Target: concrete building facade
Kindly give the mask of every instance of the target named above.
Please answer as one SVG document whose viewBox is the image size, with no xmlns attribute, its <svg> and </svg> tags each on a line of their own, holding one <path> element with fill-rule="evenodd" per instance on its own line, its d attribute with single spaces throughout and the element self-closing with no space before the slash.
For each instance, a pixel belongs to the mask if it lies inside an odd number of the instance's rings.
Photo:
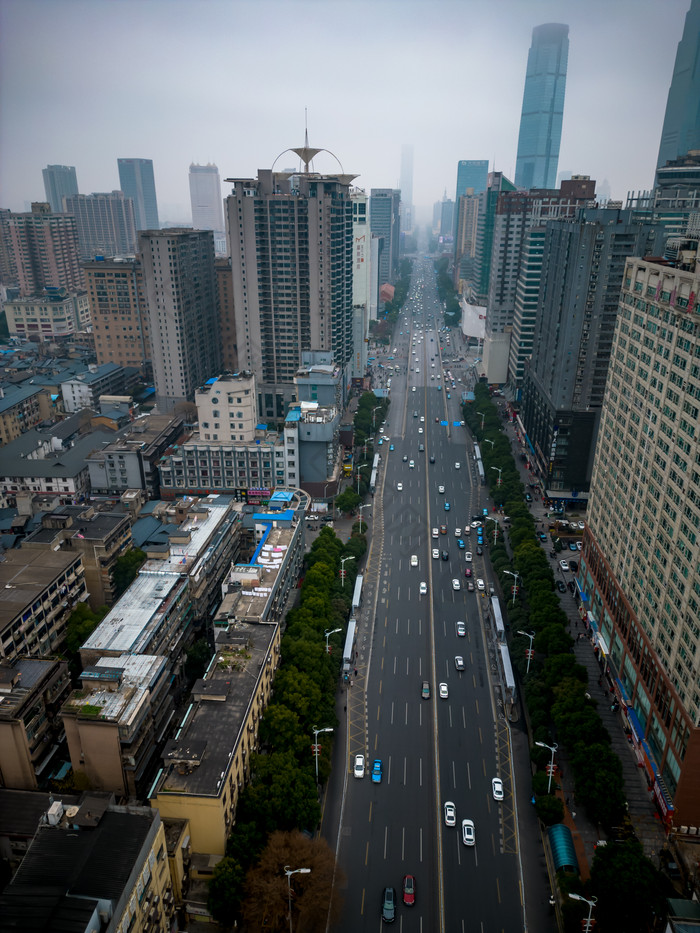
<svg viewBox="0 0 700 933">
<path fill-rule="evenodd" d="M 379 308 L 384 306 L 379 297 L 382 285 L 395 283 L 399 268 L 400 220 L 401 191 L 397 189 L 381 188 L 373 188 L 370 192 L 370 228 L 372 236 L 379 238 L 378 271 L 379 276 L 377 299 Z"/>
<path fill-rule="evenodd" d="M 4 302 L 3 307 L 6 313 L 7 324 L 10 335 L 34 342 L 65 342 L 91 329 L 91 319 L 88 295 L 85 291 L 76 291 L 70 292 L 64 288 L 47 288 L 43 294 L 32 297 L 17 298 Z"/>
<path fill-rule="evenodd" d="M 46 287 L 65 288 L 71 291 L 81 291 L 86 287 L 81 265 L 76 220 L 72 215 L 53 213 L 47 203 L 32 203 L 31 213 L 10 214 L 8 220 L 10 241 L 12 246 L 21 297 L 39 296 Z"/>
<path fill-rule="evenodd" d="M 79 247 L 81 259 L 86 260 L 94 259 L 98 255 L 111 257 L 133 255 L 136 248 L 136 233 L 133 202 L 120 191 L 113 191 L 108 193 L 78 194 L 64 198 L 66 212 L 73 215 L 76 220 Z"/>
</svg>

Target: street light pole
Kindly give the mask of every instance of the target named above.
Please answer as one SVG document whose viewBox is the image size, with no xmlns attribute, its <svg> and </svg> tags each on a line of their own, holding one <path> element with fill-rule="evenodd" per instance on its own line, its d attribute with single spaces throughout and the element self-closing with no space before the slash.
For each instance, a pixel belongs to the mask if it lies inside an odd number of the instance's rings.
<svg viewBox="0 0 700 933">
<path fill-rule="evenodd" d="M 356 558 L 352 555 L 351 555 L 344 558 L 340 559 L 341 565 L 341 578 L 342 584 L 341 588 L 345 589 L 344 588 L 344 580 L 345 576 L 344 567 L 344 563 L 349 560 L 353 560 Z"/>
<path fill-rule="evenodd" d="M 534 654 L 533 647 L 533 643 L 535 635 L 534 633 L 529 633 L 519 630 L 518 629 L 517 634 L 522 635 L 530 639 L 530 647 L 528 651 L 527 665 L 526 672 L 526 676 L 529 672 L 531 656 Z"/>
<path fill-rule="evenodd" d="M 483 430 L 484 427 L 485 413 L 480 411 L 478 411 L 475 413 L 481 417 L 481 429 Z"/>
<path fill-rule="evenodd" d="M 539 741 L 535 743 L 538 746 L 547 748 L 551 751 L 551 755 L 550 770 L 548 784 L 548 789 L 547 793 L 550 794 L 551 782 L 554 769 L 554 755 L 558 747 L 559 746 L 555 743 L 551 746 Z"/>
<path fill-rule="evenodd" d="M 491 516 L 486 516 L 486 520 L 490 520 L 490 521 L 494 522 L 494 546 L 497 541 L 497 533 L 499 524 L 498 519 Z"/>
<path fill-rule="evenodd" d="M 337 628 L 333 630 L 328 630 L 324 632 L 324 634 L 326 641 L 326 653 L 329 653 L 329 638 L 331 635 L 342 631 L 342 628 Z"/>
<path fill-rule="evenodd" d="M 364 508 L 371 508 L 372 503 L 367 503 L 362 505 L 361 504 L 358 508 L 359 513 L 360 511 L 360 526 L 361 528 L 362 521 L 362 517 L 361 513 Z"/>
<path fill-rule="evenodd" d="M 512 576 L 514 578 L 513 591 L 513 601 L 512 605 L 515 606 L 515 598 L 518 580 L 519 580 L 519 574 L 516 572 L 512 572 L 505 570 L 503 572 L 508 575 Z"/>
<path fill-rule="evenodd" d="M 306 874 L 311 872 L 311 869 L 307 868 L 303 868 L 292 870 L 288 866 L 284 866 L 284 870 L 288 883 L 288 906 L 289 928 L 290 933 L 293 933 L 292 926 L 291 901 L 291 886 L 290 879 L 291 875 L 298 873 L 302 873 Z"/>
<path fill-rule="evenodd" d="M 333 728 L 329 727 L 318 729 L 315 725 L 312 730 L 314 734 L 314 752 L 315 762 L 316 782 L 318 786 L 318 760 L 319 754 L 318 735 L 322 733 L 333 732 Z"/>
<path fill-rule="evenodd" d="M 486 442 L 490 443 L 492 446 L 492 450 L 495 446 L 495 442 L 488 438 L 484 438 L 483 441 Z"/>
<path fill-rule="evenodd" d="M 492 466 L 491 469 L 497 471 L 499 475 L 497 484 L 500 488 L 501 482 L 501 480 L 502 468 L 497 468 L 499 467 Z"/>
<path fill-rule="evenodd" d="M 378 409 L 379 411 L 382 406 L 376 406 L 372 411 L 373 432 L 375 431 L 376 427 L 375 418 L 375 414 Z"/>
<path fill-rule="evenodd" d="M 592 928 L 592 911 L 597 902 L 597 898 L 592 895 L 590 900 L 580 895 L 573 893 L 569 893 L 569 897 L 575 900 L 584 902 L 589 905 L 589 910 L 584 929 L 585 933 L 589 933 Z"/>
</svg>

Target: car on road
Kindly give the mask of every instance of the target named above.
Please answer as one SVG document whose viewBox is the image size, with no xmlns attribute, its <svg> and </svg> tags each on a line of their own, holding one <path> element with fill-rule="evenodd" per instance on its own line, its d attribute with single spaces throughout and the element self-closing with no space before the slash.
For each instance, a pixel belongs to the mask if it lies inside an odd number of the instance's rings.
<svg viewBox="0 0 700 933">
<path fill-rule="evenodd" d="M 469 592 L 474 592 L 475 590 L 474 584 L 470 579 L 467 584 L 467 588 Z"/>
<path fill-rule="evenodd" d="M 423 428 L 419 428 L 418 431 L 419 435 L 422 435 L 424 433 Z"/>
<path fill-rule="evenodd" d="M 460 462 L 455 462 L 455 469 L 459 470 L 461 465 Z"/>
<path fill-rule="evenodd" d="M 355 757 L 353 773 L 355 778 L 363 778 L 365 773 L 365 760 L 364 755 L 358 753 Z"/>
<path fill-rule="evenodd" d="M 579 521 L 578 523 L 578 527 L 580 530 L 584 530 L 585 528 L 585 522 L 583 521 Z"/>
<path fill-rule="evenodd" d="M 477 588 L 480 591 L 484 591 L 485 587 L 484 580 L 480 578 L 478 578 L 476 582 Z"/>
<path fill-rule="evenodd" d="M 439 494 L 443 494 L 445 493 L 445 489 L 444 485 L 438 485 L 438 492 Z"/>
<path fill-rule="evenodd" d="M 439 559 L 440 555 L 440 552 L 438 548 L 433 548 L 432 551 L 432 558 L 435 559 Z"/>
<path fill-rule="evenodd" d="M 458 578 L 453 578 L 452 583 L 452 590 L 457 591 L 461 590 L 461 584 Z"/>
<path fill-rule="evenodd" d="M 572 541 L 570 542 L 569 543 L 569 550 L 574 552 L 578 550 L 577 547 L 577 543 Z"/>
<path fill-rule="evenodd" d="M 448 699 L 448 685 L 445 683 L 439 683 L 439 695 L 441 699 Z"/>
<path fill-rule="evenodd" d="M 462 821 L 462 840 L 465 845 L 470 846 L 475 846 L 475 828 L 473 820 L 466 819 Z"/>
<path fill-rule="evenodd" d="M 458 526 L 455 530 L 454 535 L 455 533 L 455 537 L 460 538 L 462 533 L 461 527 L 460 529 Z"/>
<path fill-rule="evenodd" d="M 458 538 L 457 543 L 459 549 L 465 549 L 465 543 L 463 539 L 462 538 Z"/>
<path fill-rule="evenodd" d="M 450 511 L 451 506 L 450 505 L 449 501 L 445 501 L 444 506 L 444 511 Z"/>
<path fill-rule="evenodd" d="M 470 523 L 472 528 L 480 528 L 482 525 L 482 521 L 477 518 L 478 519 L 473 519 L 471 523 Z"/>
<path fill-rule="evenodd" d="M 539 540 L 543 542 L 545 542 L 547 539 L 547 535 L 543 532 L 539 534 Z"/>
<path fill-rule="evenodd" d="M 574 560 L 570 560 L 568 561 L 569 565 L 569 568 L 571 572 L 576 573 L 578 570 L 578 562 Z"/>
<path fill-rule="evenodd" d="M 457 636 L 462 637 L 466 637 L 466 626 L 464 622 L 458 621 L 456 624 L 456 632 Z"/>
<path fill-rule="evenodd" d="M 414 460 L 410 460 L 409 463 L 409 468 L 412 469 L 415 467 L 415 463 Z"/>
<path fill-rule="evenodd" d="M 568 572 L 569 570 L 569 564 L 567 560 L 561 560 L 559 561 L 559 565 L 562 572 Z"/>
<path fill-rule="evenodd" d="M 456 826 L 456 811 L 455 804 L 449 800 L 444 803 L 444 820 L 446 826 Z"/>
<path fill-rule="evenodd" d="M 447 394 L 447 398 L 448 400 L 451 399 L 451 393 L 448 392 Z"/>
<path fill-rule="evenodd" d="M 405 462 L 409 461 L 408 460 L 407 454 L 402 457 L 402 461 Z"/>
<path fill-rule="evenodd" d="M 483 556 L 483 549 L 482 545 L 478 542 L 476 550 L 476 554 L 479 556 Z"/>
<path fill-rule="evenodd" d="M 455 656 L 454 663 L 455 661 L 455 668 L 459 671 L 463 671 L 465 668 L 464 660 L 462 656 Z"/>
<path fill-rule="evenodd" d="M 411 390 L 413 392 L 417 391 L 416 390 L 416 388 L 414 385 Z"/>
<path fill-rule="evenodd" d="M 466 562 L 472 562 L 472 552 L 468 550 L 465 554 L 465 558 Z"/>
<path fill-rule="evenodd" d="M 492 790 L 493 798 L 498 801 L 502 801 L 504 798 L 503 784 L 501 779 L 495 776 L 492 780 Z"/>
<path fill-rule="evenodd" d="M 565 593 L 567 590 L 566 584 L 561 580 L 557 580 L 557 588 L 560 592 Z"/>
<path fill-rule="evenodd" d="M 425 420 L 424 416 L 420 416 L 420 422 L 423 423 L 425 422 Z"/>
<path fill-rule="evenodd" d="M 430 699 L 431 694 L 430 683 L 427 681 L 423 681 L 421 689 L 421 699 Z"/>
<path fill-rule="evenodd" d="M 373 783 L 381 783 L 382 779 L 383 772 L 382 761 L 379 759 L 374 759 L 372 767 L 371 778 Z"/>
<path fill-rule="evenodd" d="M 402 482 L 398 482 L 397 485 L 397 491 L 401 491 L 403 490 L 403 486 Z"/>
<path fill-rule="evenodd" d="M 532 498 L 531 494 L 527 493 L 525 495 L 525 499 L 528 503 L 532 502 Z"/>
<path fill-rule="evenodd" d="M 472 577 L 472 568 L 468 566 L 465 569 L 465 578 L 469 579 L 470 578 Z"/>
<path fill-rule="evenodd" d="M 442 560 L 445 561 L 449 560 L 449 552 L 446 550 L 442 550 L 440 555 Z"/>
<path fill-rule="evenodd" d="M 378 442 L 379 447 L 380 446 L 384 443 L 382 438 L 380 438 Z"/>
<path fill-rule="evenodd" d="M 421 443 L 418 448 L 419 452 L 420 453 L 424 452 L 425 449 L 423 444 Z"/>
<path fill-rule="evenodd" d="M 435 459 L 434 455 L 431 455 L 429 459 L 430 464 L 434 464 L 435 463 Z"/>
<path fill-rule="evenodd" d="M 437 538 L 439 534 L 438 528 L 433 528 L 431 533 L 433 538 Z"/>
<path fill-rule="evenodd" d="M 418 559 L 417 555 L 413 554 L 415 555 L 411 555 L 410 562 L 410 566 L 413 567 L 417 567 L 418 565 Z"/>
<path fill-rule="evenodd" d="M 420 583 L 419 590 L 419 595 L 427 595 L 427 583 L 423 581 Z"/>
<path fill-rule="evenodd" d="M 403 878 L 402 883 L 402 891 L 403 903 L 408 906 L 413 906 L 415 902 L 416 884 L 414 876 L 410 874 L 406 874 Z"/>
<path fill-rule="evenodd" d="M 440 534 L 447 534 L 447 527 L 445 524 L 441 524 L 443 525 L 440 525 Z"/>
<path fill-rule="evenodd" d="M 396 914 L 396 895 L 393 887 L 385 887 L 382 894 L 381 909 L 381 916 L 383 921 L 389 923 L 394 922 Z"/>
<path fill-rule="evenodd" d="M 390 452 L 394 451 L 394 449 L 395 449 L 393 444 L 390 444 L 389 451 L 390 449 Z"/>
</svg>

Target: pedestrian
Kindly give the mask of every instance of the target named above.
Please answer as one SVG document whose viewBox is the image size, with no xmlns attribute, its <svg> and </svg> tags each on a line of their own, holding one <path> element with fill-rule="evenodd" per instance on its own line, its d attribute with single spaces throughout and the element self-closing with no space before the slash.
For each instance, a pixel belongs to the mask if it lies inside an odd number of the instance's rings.
<svg viewBox="0 0 700 933">
<path fill-rule="evenodd" d="M 357 677 L 358 672 L 356 667 L 354 670 L 354 676 Z"/>
</svg>

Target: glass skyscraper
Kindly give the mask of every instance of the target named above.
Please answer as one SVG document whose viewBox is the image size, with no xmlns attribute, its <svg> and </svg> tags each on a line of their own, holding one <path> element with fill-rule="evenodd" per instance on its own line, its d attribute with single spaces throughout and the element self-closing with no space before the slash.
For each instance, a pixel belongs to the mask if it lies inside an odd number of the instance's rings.
<svg viewBox="0 0 700 933">
<path fill-rule="evenodd" d="M 691 0 L 691 5 L 686 17 L 683 35 L 678 45 L 673 74 L 668 96 L 657 163 L 657 168 L 665 166 L 667 162 L 682 158 L 690 151 L 700 149 L 700 0 Z"/>
<path fill-rule="evenodd" d="M 47 200 L 53 213 L 60 213 L 64 212 L 63 198 L 78 195 L 78 187 L 75 166 L 53 165 L 48 165 L 42 172 Z"/>
<path fill-rule="evenodd" d="M 568 55 L 568 25 L 551 23 L 538 26 L 533 29 L 531 46 L 529 50 L 518 143 L 515 178 L 515 186 L 526 189 L 537 188 L 555 189 L 556 183 L 563 115 Z"/>
<path fill-rule="evenodd" d="M 468 188 L 473 188 L 473 193 L 476 194 L 486 190 L 488 181 L 488 160 L 459 160 L 458 167 L 455 198 L 455 205 L 459 205 L 459 198 L 466 194 Z"/>
<path fill-rule="evenodd" d="M 135 221 L 137 231 L 144 230 L 155 230 L 160 229 L 152 159 L 118 158 L 118 164 L 120 187 L 124 194 L 133 200 Z"/>
</svg>

